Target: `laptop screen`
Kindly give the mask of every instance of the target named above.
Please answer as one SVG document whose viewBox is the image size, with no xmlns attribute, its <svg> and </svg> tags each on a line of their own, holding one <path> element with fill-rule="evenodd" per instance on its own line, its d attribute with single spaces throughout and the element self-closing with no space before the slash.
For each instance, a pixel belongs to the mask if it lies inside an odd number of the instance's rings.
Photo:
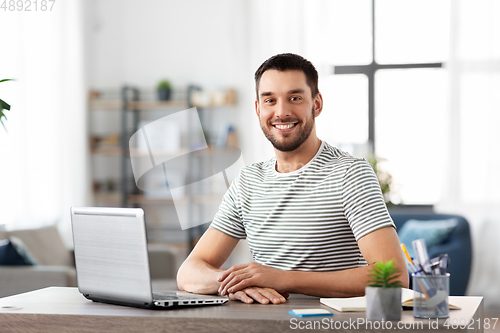
<svg viewBox="0 0 500 333">
<path fill-rule="evenodd" d="M 147 248 L 147 244 L 143 210 L 139 208 L 99 208 L 85 207 L 80 208 L 72 207 L 71 212 L 75 257 L 78 286 L 80 293 L 144 302 L 152 302 L 152 296 L 150 275 Z"/>
</svg>

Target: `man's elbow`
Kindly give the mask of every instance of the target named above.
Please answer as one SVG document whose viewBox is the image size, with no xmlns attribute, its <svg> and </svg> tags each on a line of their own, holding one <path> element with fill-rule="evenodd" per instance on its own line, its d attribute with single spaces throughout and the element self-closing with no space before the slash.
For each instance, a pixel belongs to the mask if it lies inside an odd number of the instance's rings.
<svg viewBox="0 0 500 333">
<path fill-rule="evenodd" d="M 188 291 L 186 288 L 187 282 L 188 284 L 187 278 L 188 274 L 186 274 L 186 270 L 187 270 L 186 266 L 186 262 L 184 262 L 179 269 L 177 273 L 176 280 L 178 289 L 181 291 Z"/>
<path fill-rule="evenodd" d="M 401 275 L 400 282 L 403 288 L 409 288 L 409 276 L 406 271 L 403 271 Z"/>
<path fill-rule="evenodd" d="M 184 262 L 179 269 L 177 273 L 177 286 L 180 291 L 184 291 L 192 293 L 201 294 L 216 294 L 219 286 L 218 283 L 214 284 L 207 271 L 200 267 L 200 261 L 187 258 Z"/>
<path fill-rule="evenodd" d="M 398 266 L 398 268 L 401 273 L 398 279 L 402 287 L 407 288 L 409 288 L 409 275 L 407 271 L 406 266 L 404 259 L 403 260 L 402 264 Z"/>
</svg>

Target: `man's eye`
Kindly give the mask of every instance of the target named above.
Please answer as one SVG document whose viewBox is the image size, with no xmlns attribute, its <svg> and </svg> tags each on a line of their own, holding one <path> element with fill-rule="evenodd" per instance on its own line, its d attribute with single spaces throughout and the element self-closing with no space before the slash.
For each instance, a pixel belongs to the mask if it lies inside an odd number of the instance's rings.
<svg viewBox="0 0 500 333">
<path fill-rule="evenodd" d="M 301 100 L 301 97 L 297 96 L 293 97 L 291 97 L 290 100 L 293 101 L 297 101 Z"/>
<path fill-rule="evenodd" d="M 266 98 L 265 103 L 273 103 L 274 101 L 274 99 L 267 99 Z"/>
</svg>

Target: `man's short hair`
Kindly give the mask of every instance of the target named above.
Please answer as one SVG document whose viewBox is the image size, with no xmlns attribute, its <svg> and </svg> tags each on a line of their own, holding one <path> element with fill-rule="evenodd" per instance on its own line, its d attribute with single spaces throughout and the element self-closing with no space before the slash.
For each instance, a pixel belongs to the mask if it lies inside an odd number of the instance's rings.
<svg viewBox="0 0 500 333">
<path fill-rule="evenodd" d="M 279 71 L 294 70 L 301 70 L 306 76 L 307 83 L 311 90 L 313 99 L 319 92 L 318 85 L 318 75 L 317 71 L 311 62 L 301 56 L 290 53 L 284 53 L 273 56 L 262 63 L 255 73 L 255 79 L 257 99 L 259 101 L 258 90 L 261 77 L 265 71 L 274 69 Z"/>
</svg>

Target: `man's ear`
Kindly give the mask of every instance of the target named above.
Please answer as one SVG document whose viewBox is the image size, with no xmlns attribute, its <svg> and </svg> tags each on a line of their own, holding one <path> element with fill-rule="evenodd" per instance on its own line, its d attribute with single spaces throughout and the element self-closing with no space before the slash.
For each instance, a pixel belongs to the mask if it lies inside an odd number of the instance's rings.
<svg viewBox="0 0 500 333">
<path fill-rule="evenodd" d="M 323 99 L 321 93 L 318 93 L 315 98 L 314 101 L 314 113 L 315 117 L 319 116 L 322 111 L 323 107 Z"/>
<path fill-rule="evenodd" d="M 257 115 L 257 117 L 261 118 L 260 117 L 260 114 L 258 105 L 259 103 L 256 99 L 255 104 L 255 111 Z"/>
</svg>

